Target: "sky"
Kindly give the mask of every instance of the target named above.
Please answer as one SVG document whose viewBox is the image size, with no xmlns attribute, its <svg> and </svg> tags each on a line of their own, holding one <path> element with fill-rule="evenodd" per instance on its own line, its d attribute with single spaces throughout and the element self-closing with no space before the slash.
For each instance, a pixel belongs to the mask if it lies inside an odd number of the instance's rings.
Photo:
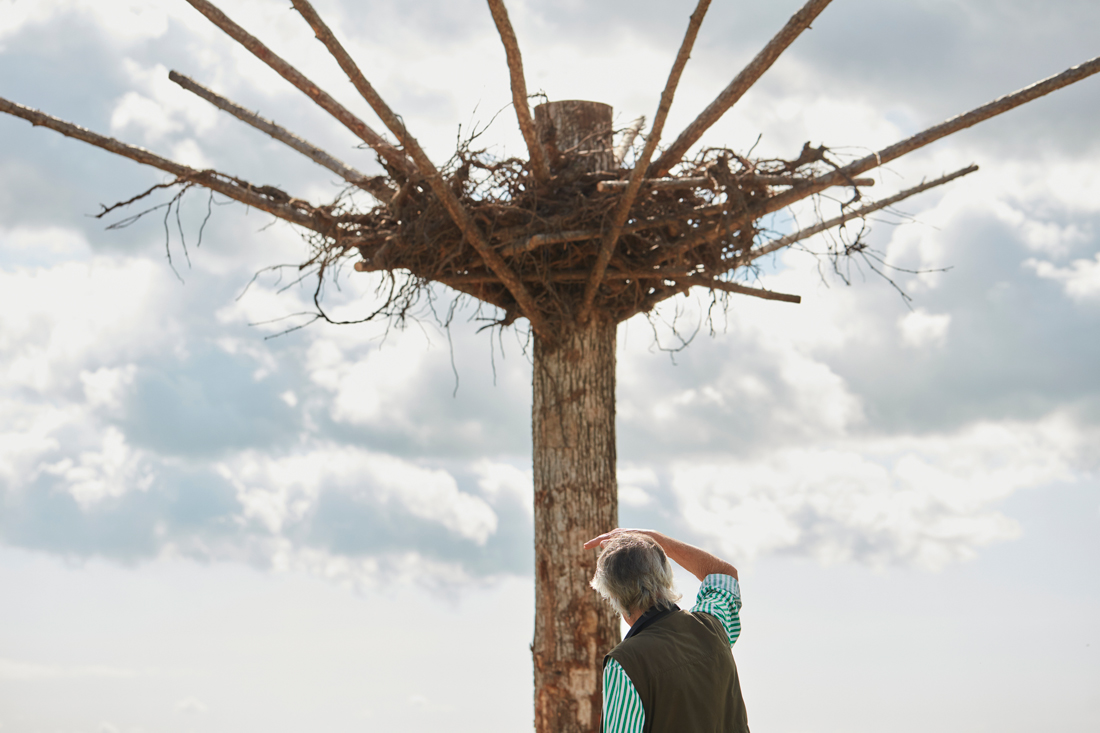
<svg viewBox="0 0 1100 733">
<path fill-rule="evenodd" d="M 162 210 L 121 229 L 93 215 L 166 179 L 163 174 L 6 116 L 0 130 L 0 733 L 133 733 L 258 730 L 531 730 L 533 606 L 530 435 L 531 369 L 526 328 L 479 332 L 491 313 L 460 302 L 449 330 L 440 325 L 455 295 L 440 287 L 407 324 L 313 325 L 280 336 L 310 308 L 311 287 L 263 268 L 301 261 L 306 248 L 296 230 L 260 212 L 192 192 L 166 224 Z M 752 728 L 775 733 L 1094 731 L 1100 728 L 1100 231 L 1100 78 L 1091 78 L 874 171 L 876 198 L 975 162 L 981 170 L 874 219 L 868 241 L 904 295 L 861 262 L 833 273 L 822 236 L 764 262 L 756 284 L 804 297 L 801 306 L 735 297 L 709 327 L 704 295 L 692 294 L 619 326 L 617 414 L 621 525 L 657 528 L 720 554 L 741 569 L 744 631 L 735 648 Z M 380 169 L 352 135 L 184 3 L 135 0 L 0 0 L 0 95 L 199 168 L 210 167 L 323 204 L 341 191 L 332 174 L 168 82 L 173 69 L 280 123 L 368 174 Z M 791 159 L 807 140 L 849 160 L 1097 55 L 1100 6 L 1089 0 L 836 1 L 701 143 Z M 473 128 L 493 155 L 521 154 L 502 49 L 485 4 L 468 0 L 315 2 L 377 88 L 439 164 Z M 532 93 L 613 104 L 618 128 L 653 112 L 694 2 L 509 2 Z M 800 5 L 783 2 L 713 4 L 666 123 L 667 141 L 692 120 Z M 286 1 L 224 0 L 220 7 L 379 130 L 383 129 Z M 334 315 L 361 318 L 377 300 L 377 276 L 350 272 L 325 294 Z M 782 232 L 839 209 L 827 199 L 772 222 Z M 677 585 L 689 601 L 699 584 L 681 571 Z"/>
</svg>

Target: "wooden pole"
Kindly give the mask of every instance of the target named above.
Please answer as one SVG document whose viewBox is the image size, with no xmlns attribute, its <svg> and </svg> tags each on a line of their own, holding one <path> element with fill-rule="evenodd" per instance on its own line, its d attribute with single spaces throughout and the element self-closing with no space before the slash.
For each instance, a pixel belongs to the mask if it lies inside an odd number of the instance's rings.
<svg viewBox="0 0 1100 733">
<path fill-rule="evenodd" d="M 585 324 L 570 324 L 553 342 L 535 334 L 533 356 L 533 392 L 532 415 L 535 552 L 535 632 L 532 647 L 535 682 L 535 733 L 597 733 L 601 712 L 603 655 L 619 642 L 619 619 L 588 585 L 595 568 L 595 554 L 582 549 L 585 536 L 617 525 L 617 494 L 615 424 L 615 373 L 616 323 L 597 312 Z M 607 170 L 612 161 L 612 109 L 607 105 L 594 102 L 568 101 L 543 104 L 534 109 L 540 143 L 546 146 L 548 159 L 560 161 L 562 151 L 571 150 L 580 157 L 573 160 L 587 170 Z"/>
<path fill-rule="evenodd" d="M 572 162 L 586 172 L 605 171 L 612 170 L 614 163 L 614 154 L 612 148 L 612 108 L 604 103 L 576 100 L 565 100 L 540 104 L 534 108 L 536 128 L 539 143 L 555 166 L 560 165 L 563 153 L 570 153 Z"/>
</svg>

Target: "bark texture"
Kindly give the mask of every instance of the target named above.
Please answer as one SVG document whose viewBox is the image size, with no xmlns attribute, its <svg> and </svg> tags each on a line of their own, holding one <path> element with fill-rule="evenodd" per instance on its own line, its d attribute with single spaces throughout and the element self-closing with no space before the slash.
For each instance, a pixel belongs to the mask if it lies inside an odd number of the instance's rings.
<svg viewBox="0 0 1100 733">
<path fill-rule="evenodd" d="M 612 114 L 612 106 L 601 103 L 577 100 L 566 100 L 541 104 L 535 107 L 535 124 L 540 143 L 544 148 L 554 168 L 562 164 L 561 153 L 571 152 L 574 156 L 574 162 L 588 172 L 613 170 L 614 164 Z"/>
<path fill-rule="evenodd" d="M 602 656 L 620 641 L 618 618 L 588 584 L 595 570 L 595 553 L 583 549 L 583 542 L 617 525 L 615 412 L 616 322 L 602 313 L 585 323 L 549 336 L 536 332 L 534 342 L 532 430 L 533 434 L 536 615 L 533 654 L 535 683 L 535 728 L 538 733 L 597 733 L 602 699 Z M 586 171 L 607 170 L 613 163 L 611 106 L 582 100 L 541 104 L 534 109 L 538 135 L 553 169 L 568 163 Z"/>
<path fill-rule="evenodd" d="M 594 733 L 598 730 L 602 698 L 601 679 L 603 655 L 620 641 L 618 617 L 588 584 L 594 572 L 596 554 L 581 547 L 586 540 L 617 525 L 615 414 L 615 365 L 616 323 L 596 313 L 588 323 L 560 336 L 551 344 L 537 334 L 534 341 L 533 404 L 534 507 L 536 576 L 535 640 L 532 646 L 535 682 L 535 726 L 537 733 Z"/>
</svg>

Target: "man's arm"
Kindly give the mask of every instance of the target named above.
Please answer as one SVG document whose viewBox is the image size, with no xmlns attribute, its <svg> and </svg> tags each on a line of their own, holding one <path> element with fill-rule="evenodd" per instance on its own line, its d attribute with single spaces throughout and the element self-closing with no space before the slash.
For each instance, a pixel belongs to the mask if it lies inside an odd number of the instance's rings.
<svg viewBox="0 0 1100 733">
<path fill-rule="evenodd" d="M 647 535 L 659 544 L 667 556 L 701 581 L 711 574 L 727 575 L 737 579 L 738 575 L 736 568 L 729 563 L 700 548 L 693 546 L 652 530 L 616 528 L 585 543 L 584 548 L 589 549 L 602 545 L 616 535 L 627 532 Z"/>
</svg>

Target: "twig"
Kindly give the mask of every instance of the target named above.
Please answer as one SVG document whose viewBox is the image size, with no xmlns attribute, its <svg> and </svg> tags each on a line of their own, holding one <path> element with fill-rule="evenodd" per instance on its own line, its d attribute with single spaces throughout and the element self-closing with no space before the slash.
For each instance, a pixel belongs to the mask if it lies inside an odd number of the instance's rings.
<svg viewBox="0 0 1100 733">
<path fill-rule="evenodd" d="M 690 18 L 689 24 L 660 99 L 659 106 L 641 156 L 637 161 L 630 178 L 628 187 L 612 214 L 610 227 L 600 243 L 600 248 L 590 277 L 587 283 L 577 317 L 578 322 L 585 323 L 589 318 L 596 294 L 628 216 L 646 175 L 646 171 L 661 135 L 681 74 L 688 60 L 701 23 L 710 4 L 710 0 L 700 0 Z"/>
<path fill-rule="evenodd" d="M 797 242 L 857 218 L 862 218 L 875 211 L 883 209 L 919 193 L 944 184 L 979 170 L 978 165 L 972 165 L 947 175 L 902 191 L 895 195 L 850 211 L 826 221 L 780 238 L 749 252 L 746 258 L 738 258 L 738 265 L 742 265 Z"/>
<path fill-rule="evenodd" d="M 186 0 L 194 7 L 222 30 L 304 93 L 376 151 L 388 164 L 405 178 L 413 177 L 414 167 L 403 153 L 385 140 L 366 124 L 256 38 L 226 16 L 222 11 L 206 0 Z"/>
<path fill-rule="evenodd" d="M 765 46 L 702 113 L 687 127 L 674 142 L 650 167 L 649 174 L 653 177 L 663 176 L 681 160 L 689 148 L 737 102 L 773 64 L 778 58 L 824 9 L 831 0 L 809 0 Z"/>
<path fill-rule="evenodd" d="M 528 97 L 523 68 L 521 52 L 503 0 L 488 0 L 488 5 L 505 50 L 509 71 L 513 102 L 519 126 L 529 152 L 530 160 L 535 181 L 544 182 L 550 179 L 550 169 L 544 150 L 538 143 L 538 138 L 528 104 Z"/>
<path fill-rule="evenodd" d="M 465 208 L 416 140 L 408 131 L 404 124 L 373 88 L 332 32 L 307 0 L 292 0 L 292 4 L 305 19 L 348 76 L 352 83 L 409 153 L 432 189 L 462 233 L 489 267 L 510 291 L 534 330 L 548 340 L 553 337 L 532 295 L 500 255 L 491 248 Z"/>
<path fill-rule="evenodd" d="M 622 140 L 614 152 L 614 160 L 616 164 L 620 166 L 624 163 L 627 153 L 630 149 L 635 139 L 640 132 L 645 123 L 645 116 L 640 116 L 632 122 L 630 126 L 624 131 Z"/>
<path fill-rule="evenodd" d="M 266 186 L 258 187 L 236 178 L 211 170 L 200 171 L 161 157 L 147 150 L 110 138 L 28 107 L 0 98 L 0 111 L 28 120 L 32 125 L 48 127 L 68 137 L 75 138 L 113 153 L 162 170 L 176 176 L 179 182 L 193 182 L 238 201 L 314 231 L 322 231 L 322 224 L 314 215 L 312 208 L 302 202 L 294 205 L 272 199 L 270 192 L 278 190 Z M 298 201 L 283 194 L 288 201 Z"/>
<path fill-rule="evenodd" d="M 102 210 L 93 217 L 99 219 L 116 210 L 125 208 L 136 202 L 149 196 L 156 191 L 173 187 L 179 184 L 177 180 L 172 182 L 156 184 L 143 192 L 136 195 L 126 200 L 117 202 L 109 206 L 100 204 Z"/>
<path fill-rule="evenodd" d="M 275 123 L 256 114 L 203 86 L 188 77 L 173 70 L 169 74 L 169 79 L 188 91 L 193 93 L 275 139 L 289 146 L 340 176 L 345 180 L 366 191 L 380 201 L 387 202 L 393 198 L 395 192 L 385 181 L 384 177 L 370 177 L 352 168 L 314 145 Z"/>
</svg>

